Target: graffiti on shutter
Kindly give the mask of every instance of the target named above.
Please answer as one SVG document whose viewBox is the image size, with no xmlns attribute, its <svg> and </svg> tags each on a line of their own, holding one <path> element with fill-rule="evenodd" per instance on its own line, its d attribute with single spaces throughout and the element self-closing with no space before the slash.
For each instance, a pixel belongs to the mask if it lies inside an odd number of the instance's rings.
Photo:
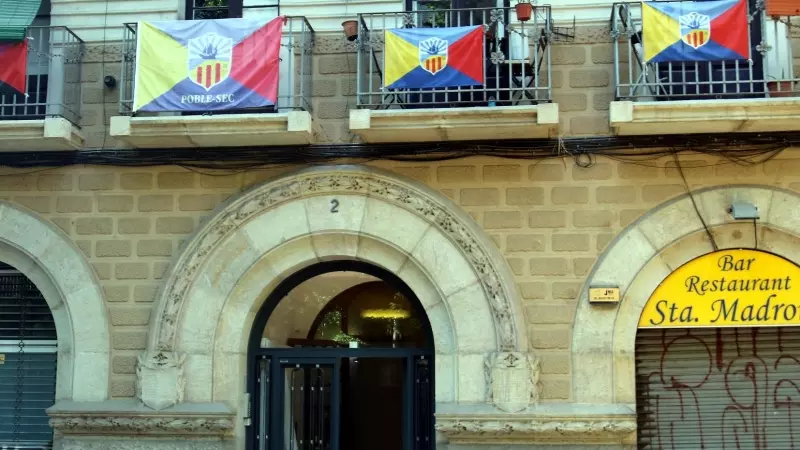
<svg viewBox="0 0 800 450">
<path fill-rule="evenodd" d="M 753 328 L 640 329 L 637 335 L 636 356 L 638 439 L 640 449 L 704 448 L 731 449 L 800 449 L 800 327 Z"/>
</svg>

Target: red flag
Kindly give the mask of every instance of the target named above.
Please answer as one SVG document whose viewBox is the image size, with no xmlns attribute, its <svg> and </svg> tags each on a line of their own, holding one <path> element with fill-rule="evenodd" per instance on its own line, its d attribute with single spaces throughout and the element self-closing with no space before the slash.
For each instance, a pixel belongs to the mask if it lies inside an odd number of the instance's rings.
<svg viewBox="0 0 800 450">
<path fill-rule="evenodd" d="M 257 30 L 234 46 L 232 61 L 231 78 L 240 83 L 246 88 L 255 92 L 274 104 L 277 104 L 278 86 L 280 59 L 280 49 L 283 25 L 287 18 L 282 16 L 274 19 L 261 28 Z"/>
<path fill-rule="evenodd" d="M 21 42 L 7 43 L 0 43 L 0 81 L 10 86 L 20 92 L 24 94 L 26 89 L 26 73 L 28 48 L 27 39 Z"/>
</svg>

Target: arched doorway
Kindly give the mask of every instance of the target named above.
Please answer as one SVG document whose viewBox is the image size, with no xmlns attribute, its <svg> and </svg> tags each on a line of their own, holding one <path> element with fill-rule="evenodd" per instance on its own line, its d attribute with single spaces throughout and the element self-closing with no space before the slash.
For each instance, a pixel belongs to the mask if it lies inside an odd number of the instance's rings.
<svg viewBox="0 0 800 450">
<path fill-rule="evenodd" d="M 422 304 L 413 291 L 394 274 L 371 264 L 356 261 L 340 260 L 320 263 L 306 268 L 289 277 L 272 292 L 255 319 L 249 346 L 249 391 L 253 408 L 251 433 L 248 437 L 248 447 L 267 450 L 338 450 L 369 450 L 378 447 L 387 450 L 433 449 L 433 333 Z"/>
<path fill-rule="evenodd" d="M 246 385 L 254 370 L 251 349 L 261 345 L 253 330 L 266 326 L 265 302 L 275 307 L 275 289 L 300 271 L 327 261 L 356 261 L 381 268 L 395 275 L 416 294 L 430 323 L 435 357 L 434 398 L 442 420 L 448 407 L 451 419 L 459 406 L 490 402 L 515 407 L 529 404 L 535 387 L 529 375 L 500 398 L 494 396 L 495 384 L 487 373 L 486 359 L 501 356 L 520 367 L 531 360 L 522 301 L 511 270 L 490 237 L 465 213 L 439 192 L 395 174 L 364 166 L 310 167 L 253 188 L 232 198 L 208 219 L 176 259 L 154 304 L 147 348 L 138 367 L 137 397 L 146 405 L 158 411 L 180 402 L 223 403 L 235 411 L 236 417 L 231 426 L 238 448 L 245 448 L 259 422 L 252 417 L 257 405 L 253 387 Z M 447 422 L 462 427 L 457 418 Z M 307 329 L 296 337 L 307 338 Z M 500 377 L 504 368 L 495 370 Z"/>
<path fill-rule="evenodd" d="M 718 372 L 720 364 L 726 371 L 731 362 L 731 344 L 735 356 L 748 357 L 748 349 L 757 348 L 760 355 L 766 356 L 764 343 L 781 341 L 783 350 L 792 350 L 788 343 L 799 329 L 778 324 L 744 330 L 729 328 L 720 331 L 722 345 L 717 345 L 717 326 L 695 326 L 687 332 L 684 327 L 672 327 L 646 335 L 640 329 L 642 314 L 658 286 L 684 265 L 707 254 L 734 249 L 751 249 L 769 252 L 795 264 L 800 260 L 800 227 L 791 212 L 800 209 L 800 197 L 794 192 L 772 187 L 737 185 L 708 187 L 671 200 L 652 210 L 630 225 L 611 242 L 598 260 L 584 285 L 576 313 L 572 336 L 573 398 L 579 404 L 613 404 L 621 409 L 620 423 L 630 432 L 624 437 L 627 445 L 636 445 L 639 432 L 655 434 L 641 426 L 637 405 L 642 404 L 639 395 L 649 389 L 636 370 L 647 368 L 636 360 L 643 356 L 648 342 L 653 353 L 667 347 L 667 353 L 692 358 L 687 352 L 686 342 L 709 344 L 713 370 Z M 589 289 L 596 286 L 618 286 L 622 298 L 616 306 L 589 302 Z M 764 214 L 756 221 L 734 221 L 727 209 L 735 201 L 752 203 Z M 659 376 L 654 380 L 663 386 L 690 384 L 678 377 L 667 376 L 662 383 Z M 796 377 L 795 373 L 785 377 L 783 371 L 790 368 L 791 358 L 783 358 L 779 363 L 780 379 Z M 708 357 L 706 350 L 693 347 L 688 351 L 695 351 L 694 364 L 699 367 L 698 361 Z M 703 205 L 700 211 L 704 220 L 700 220 L 695 205 Z M 695 402 L 693 395 L 684 395 L 683 400 Z M 747 372 L 738 371 L 740 375 L 755 374 L 750 367 Z M 741 405 L 747 404 L 747 398 L 740 395 Z M 669 317 L 672 308 L 666 308 L 665 318 Z M 714 399 L 720 402 L 725 398 L 720 394 Z M 720 297 L 706 294 L 713 301 Z M 716 245 L 712 245 L 709 234 L 713 236 Z M 680 320 L 681 316 L 676 309 L 675 317 Z M 746 311 L 741 304 L 737 312 Z M 795 310 L 788 308 L 790 318 Z M 730 304 L 726 304 L 726 311 L 731 311 Z M 762 385 L 761 394 L 768 392 Z M 795 301 L 780 301 L 785 305 Z M 773 372 L 778 373 L 772 360 Z M 695 448 L 691 443 L 684 448 Z M 755 317 L 759 308 L 753 308 Z"/>
</svg>

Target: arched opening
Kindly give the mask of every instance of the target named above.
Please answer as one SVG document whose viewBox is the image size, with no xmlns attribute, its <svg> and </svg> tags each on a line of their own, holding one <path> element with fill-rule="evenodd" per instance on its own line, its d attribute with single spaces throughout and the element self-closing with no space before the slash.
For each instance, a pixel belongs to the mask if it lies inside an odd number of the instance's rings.
<svg viewBox="0 0 800 450">
<path fill-rule="evenodd" d="M 287 278 L 271 293 L 255 319 L 249 347 L 249 389 L 253 405 L 253 432 L 248 437 L 248 447 L 271 450 L 284 449 L 366 450 L 380 447 L 387 450 L 429 449 L 433 447 L 433 332 L 422 304 L 413 291 L 391 272 L 370 264 L 351 260 L 319 262 Z"/>
<path fill-rule="evenodd" d="M 799 406 L 798 387 L 800 383 L 800 312 L 797 296 L 800 267 L 796 263 L 770 252 L 754 249 L 732 248 L 710 252 L 690 260 L 673 271 L 660 283 L 642 309 L 635 343 L 638 438 L 639 448 L 763 448 L 794 448 L 793 441 L 800 431 L 800 420 L 796 411 Z"/>
<path fill-rule="evenodd" d="M 55 402 L 58 343 L 55 322 L 44 296 L 29 278 L 12 266 L 0 262 L 0 448 L 26 448 L 49 449 L 53 447 L 53 434 L 46 411 Z"/>
</svg>

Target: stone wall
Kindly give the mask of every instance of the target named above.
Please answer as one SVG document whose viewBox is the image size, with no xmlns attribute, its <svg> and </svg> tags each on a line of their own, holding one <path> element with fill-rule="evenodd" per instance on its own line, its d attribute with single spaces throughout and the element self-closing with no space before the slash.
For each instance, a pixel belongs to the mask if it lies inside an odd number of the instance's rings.
<svg viewBox="0 0 800 450">
<path fill-rule="evenodd" d="M 472 158 L 440 163 L 420 164 L 374 163 L 400 174 L 415 178 L 444 193 L 467 211 L 492 237 L 512 269 L 525 302 L 530 344 L 541 357 L 542 401 L 567 401 L 571 399 L 570 335 L 578 294 L 598 255 L 621 229 L 655 206 L 686 191 L 672 159 L 626 163 L 599 157 L 591 168 L 577 167 L 571 159 L 528 162 L 486 158 Z M 0 197 L 29 208 L 62 228 L 87 256 L 103 286 L 112 328 L 112 397 L 133 397 L 135 358 L 144 350 L 153 299 L 168 265 L 181 249 L 182 244 L 222 200 L 255 183 L 280 175 L 290 167 L 231 174 L 212 172 L 199 173 L 176 167 L 140 168 L 74 167 L 50 170 L 4 171 L 0 179 Z M 758 184 L 800 191 L 800 159 L 792 159 L 793 149 L 764 164 L 745 166 L 715 156 L 686 155 L 681 158 L 689 184 L 694 188 L 732 184 Z M 739 234 L 743 245 L 750 245 L 749 234 Z"/>
</svg>

